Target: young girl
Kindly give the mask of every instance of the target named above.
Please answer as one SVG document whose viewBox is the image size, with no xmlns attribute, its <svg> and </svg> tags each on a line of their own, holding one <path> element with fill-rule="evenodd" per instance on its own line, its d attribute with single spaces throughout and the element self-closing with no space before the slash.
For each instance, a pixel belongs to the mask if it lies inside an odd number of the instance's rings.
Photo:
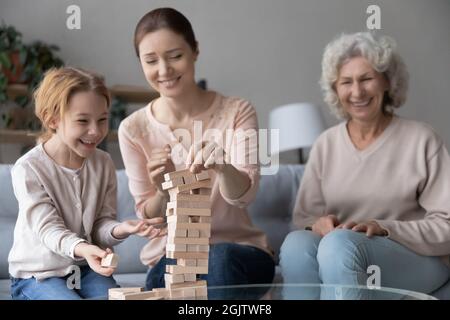
<svg viewBox="0 0 450 320">
<path fill-rule="evenodd" d="M 109 248 L 119 243 L 130 235 L 135 234 L 152 239 L 164 234 L 152 225 L 162 222 L 162 218 L 125 221 L 121 223 L 116 221 L 116 179 L 114 165 L 109 155 L 95 147 L 106 137 L 108 130 L 108 110 L 110 103 L 109 93 L 100 77 L 87 71 L 67 67 L 48 71 L 35 94 L 36 114 L 45 130 L 37 146 L 20 158 L 12 169 L 14 191 L 19 204 L 19 212 L 14 234 L 14 242 L 9 255 L 9 270 L 11 277 L 11 293 L 13 299 L 77 299 L 104 296 L 109 288 L 118 287 L 111 275 L 114 269 L 101 267 L 101 259 L 111 252 Z M 71 289 L 67 284 L 68 277 L 72 275 L 75 264 L 80 268 L 80 289 Z"/>
</svg>

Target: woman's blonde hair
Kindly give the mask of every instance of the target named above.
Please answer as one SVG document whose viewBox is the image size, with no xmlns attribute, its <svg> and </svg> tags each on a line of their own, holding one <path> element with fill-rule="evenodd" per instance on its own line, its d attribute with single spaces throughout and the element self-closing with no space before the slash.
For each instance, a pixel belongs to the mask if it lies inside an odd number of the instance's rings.
<svg viewBox="0 0 450 320">
<path fill-rule="evenodd" d="M 383 103 L 383 111 L 392 113 L 394 108 L 399 108 L 405 103 L 408 86 L 409 75 L 406 67 L 402 59 L 397 50 L 396 42 L 391 37 L 378 35 L 372 32 L 360 32 L 351 34 L 343 34 L 339 36 L 327 45 L 324 51 L 322 62 L 322 72 L 320 83 L 324 95 L 324 99 L 333 113 L 339 118 L 348 118 L 342 107 L 335 89 L 335 84 L 338 78 L 340 68 L 345 62 L 354 57 L 362 56 L 367 59 L 374 69 L 378 72 L 384 74 L 389 83 L 389 89 L 385 96 Z"/>
<path fill-rule="evenodd" d="M 109 108 L 110 104 L 110 93 L 105 85 L 103 77 L 92 72 L 77 68 L 71 67 L 64 67 L 60 68 L 53 68 L 47 71 L 43 79 L 35 91 L 33 95 L 35 103 L 35 113 L 41 122 L 42 126 L 42 132 L 38 139 L 38 143 L 43 143 L 50 139 L 55 132 L 50 126 L 53 119 L 57 118 L 62 119 L 67 109 L 70 99 L 75 93 L 85 91 L 92 91 L 105 98 Z"/>
</svg>

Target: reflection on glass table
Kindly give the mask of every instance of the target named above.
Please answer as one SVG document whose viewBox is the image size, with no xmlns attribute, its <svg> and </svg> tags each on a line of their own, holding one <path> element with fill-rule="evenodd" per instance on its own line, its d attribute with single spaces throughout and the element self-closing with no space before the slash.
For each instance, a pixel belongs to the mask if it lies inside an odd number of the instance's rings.
<svg viewBox="0 0 450 320">
<path fill-rule="evenodd" d="M 268 284 L 264 285 L 246 285 L 226 286 L 208 287 L 208 299 L 211 300 L 437 300 L 436 298 L 422 293 L 399 289 L 381 287 L 379 288 L 370 288 L 365 286 L 328 285 L 310 284 Z"/>
</svg>

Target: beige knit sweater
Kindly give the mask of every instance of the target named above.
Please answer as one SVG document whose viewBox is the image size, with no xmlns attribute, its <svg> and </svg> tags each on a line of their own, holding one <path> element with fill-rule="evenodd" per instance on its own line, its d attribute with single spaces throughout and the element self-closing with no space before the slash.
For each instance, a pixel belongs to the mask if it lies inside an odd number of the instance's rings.
<svg viewBox="0 0 450 320">
<path fill-rule="evenodd" d="M 447 263 L 450 252 L 450 158 L 444 143 L 430 127 L 422 123 L 404 119 L 395 116 L 383 133 L 367 148 L 361 151 L 357 150 L 351 141 L 344 122 L 324 132 L 314 144 L 304 175 L 294 211 L 294 223 L 301 228 L 312 225 L 319 217 L 328 214 L 336 214 L 340 222 L 354 221 L 358 222 L 374 220 L 388 232 L 388 237 L 419 254 L 429 256 L 442 256 Z"/>
<path fill-rule="evenodd" d="M 96 150 L 84 163 L 78 173 L 72 173 L 55 163 L 45 152 L 42 145 L 38 145 L 27 153 L 17 161 L 12 170 L 12 180 L 15 194 L 19 204 L 19 211 L 14 233 L 14 240 L 12 248 L 9 254 L 9 273 L 15 278 L 27 278 L 34 277 L 38 280 L 56 276 L 61 277 L 67 275 L 72 271 L 71 266 L 78 263 L 73 254 L 73 248 L 76 243 L 82 241 L 87 241 L 105 248 L 114 246 L 122 241 L 112 237 L 112 229 L 120 223 L 116 221 L 116 198 L 117 186 L 114 165 L 109 155 L 101 150 Z"/>
</svg>

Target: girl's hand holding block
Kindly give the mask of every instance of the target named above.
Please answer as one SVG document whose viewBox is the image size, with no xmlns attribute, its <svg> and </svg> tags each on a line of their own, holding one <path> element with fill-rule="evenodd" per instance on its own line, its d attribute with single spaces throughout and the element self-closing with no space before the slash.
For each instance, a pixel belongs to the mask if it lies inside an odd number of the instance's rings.
<svg viewBox="0 0 450 320">
<path fill-rule="evenodd" d="M 115 269 L 111 267 L 101 267 L 101 260 L 107 256 L 108 254 L 112 253 L 111 249 L 103 250 L 97 246 L 89 244 L 85 242 L 82 242 L 75 246 L 75 251 L 74 249 L 75 256 L 85 258 L 89 265 L 91 269 L 97 273 L 107 277 L 111 276 Z"/>
</svg>

